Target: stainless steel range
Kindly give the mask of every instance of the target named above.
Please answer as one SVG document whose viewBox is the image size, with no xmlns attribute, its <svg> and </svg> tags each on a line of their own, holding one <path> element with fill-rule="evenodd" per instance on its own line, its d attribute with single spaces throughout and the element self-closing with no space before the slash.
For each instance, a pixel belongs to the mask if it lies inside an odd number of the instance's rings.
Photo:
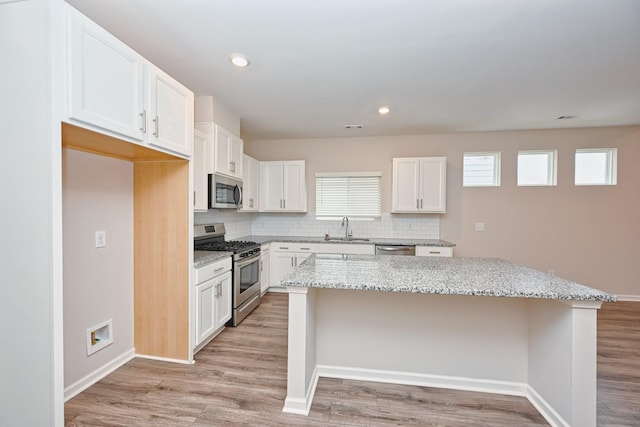
<svg viewBox="0 0 640 427">
<path fill-rule="evenodd" d="M 215 251 L 224 251 L 233 252 L 232 285 L 232 318 L 226 325 L 236 326 L 261 303 L 260 280 L 260 246 L 257 242 L 243 241 L 225 241 L 225 226 L 221 223 L 211 224 L 194 226 L 194 250 Z"/>
</svg>

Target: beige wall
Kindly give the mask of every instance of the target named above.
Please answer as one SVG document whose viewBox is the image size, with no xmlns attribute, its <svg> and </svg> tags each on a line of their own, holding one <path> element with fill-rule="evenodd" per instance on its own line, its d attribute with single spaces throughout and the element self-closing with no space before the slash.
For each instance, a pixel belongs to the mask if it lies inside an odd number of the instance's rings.
<svg viewBox="0 0 640 427">
<path fill-rule="evenodd" d="M 621 295 L 640 295 L 640 168 L 635 163 L 640 161 L 640 127 L 612 127 L 603 128 L 471 133 L 362 138 L 261 141 L 245 141 L 245 151 L 259 160 L 286 160 L 303 159 L 307 161 L 308 209 L 315 211 L 314 172 L 347 171 L 383 171 L 383 211 L 389 212 L 391 203 L 391 158 L 396 157 L 446 156 L 448 160 L 447 185 L 447 213 L 440 217 L 441 238 L 456 243 L 455 256 L 476 256 L 499 257 L 545 271 L 554 270 L 556 275 Z M 618 147 L 618 185 L 602 187 L 577 187 L 573 185 L 573 154 L 576 148 L 595 148 Z M 554 187 L 516 187 L 516 151 L 525 149 L 558 149 L 558 185 Z M 500 151 L 502 155 L 502 185 L 497 188 L 462 188 L 462 154 L 467 151 Z M 475 222 L 485 222 L 485 232 L 475 232 Z"/>
<path fill-rule="evenodd" d="M 63 153 L 63 224 L 64 256 L 63 264 L 64 294 L 64 376 L 65 389 L 103 367 L 134 348 L 133 311 L 133 166 L 131 162 L 65 149 Z M 86 340 L 86 329 L 109 319 L 113 319 L 113 343 L 87 357 Z M 106 231 L 107 247 L 95 248 L 95 231 Z"/>
</svg>

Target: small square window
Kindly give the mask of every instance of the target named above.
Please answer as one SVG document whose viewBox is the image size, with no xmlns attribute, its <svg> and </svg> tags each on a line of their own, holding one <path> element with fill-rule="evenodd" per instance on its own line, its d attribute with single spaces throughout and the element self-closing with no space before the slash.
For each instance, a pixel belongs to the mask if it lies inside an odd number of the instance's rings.
<svg viewBox="0 0 640 427">
<path fill-rule="evenodd" d="M 517 165 L 517 186 L 552 186 L 556 185 L 557 169 L 556 159 L 557 155 L 557 150 L 532 150 L 528 151 L 519 151 Z"/>
<path fill-rule="evenodd" d="M 616 185 L 617 181 L 617 148 L 610 148 L 608 149 L 577 149 L 575 156 L 575 185 Z"/>
<path fill-rule="evenodd" d="M 479 152 L 477 153 L 464 153 L 463 162 L 463 187 L 473 187 L 500 186 L 500 152 Z"/>
</svg>

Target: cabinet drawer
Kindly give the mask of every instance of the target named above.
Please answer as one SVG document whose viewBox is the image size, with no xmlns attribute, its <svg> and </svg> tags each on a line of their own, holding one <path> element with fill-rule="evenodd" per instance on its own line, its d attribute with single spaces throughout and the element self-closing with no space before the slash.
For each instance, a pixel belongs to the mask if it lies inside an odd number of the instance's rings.
<svg viewBox="0 0 640 427">
<path fill-rule="evenodd" d="M 215 262 L 202 267 L 195 270 L 195 283 L 199 284 L 223 273 L 231 270 L 232 266 L 232 260 L 230 256 L 226 258 Z"/>
<path fill-rule="evenodd" d="M 280 242 L 276 242 L 271 244 L 271 250 L 275 251 L 286 252 L 301 252 L 316 253 L 318 245 L 313 243 L 300 243 Z"/>
<path fill-rule="evenodd" d="M 416 246 L 416 256 L 421 256 L 444 257 L 453 257 L 453 247 L 425 246 Z"/>
</svg>

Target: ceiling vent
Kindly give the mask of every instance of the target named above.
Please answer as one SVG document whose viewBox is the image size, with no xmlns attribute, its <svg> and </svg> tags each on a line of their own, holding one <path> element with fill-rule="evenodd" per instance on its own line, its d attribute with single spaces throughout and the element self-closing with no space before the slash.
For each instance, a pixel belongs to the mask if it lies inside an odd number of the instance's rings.
<svg viewBox="0 0 640 427">
<path fill-rule="evenodd" d="M 362 129 L 363 127 L 363 125 L 357 124 L 347 124 L 343 126 L 347 129 Z"/>
<path fill-rule="evenodd" d="M 557 116 L 557 120 L 566 120 L 577 119 L 583 117 L 580 115 L 562 115 L 558 117 Z"/>
</svg>

